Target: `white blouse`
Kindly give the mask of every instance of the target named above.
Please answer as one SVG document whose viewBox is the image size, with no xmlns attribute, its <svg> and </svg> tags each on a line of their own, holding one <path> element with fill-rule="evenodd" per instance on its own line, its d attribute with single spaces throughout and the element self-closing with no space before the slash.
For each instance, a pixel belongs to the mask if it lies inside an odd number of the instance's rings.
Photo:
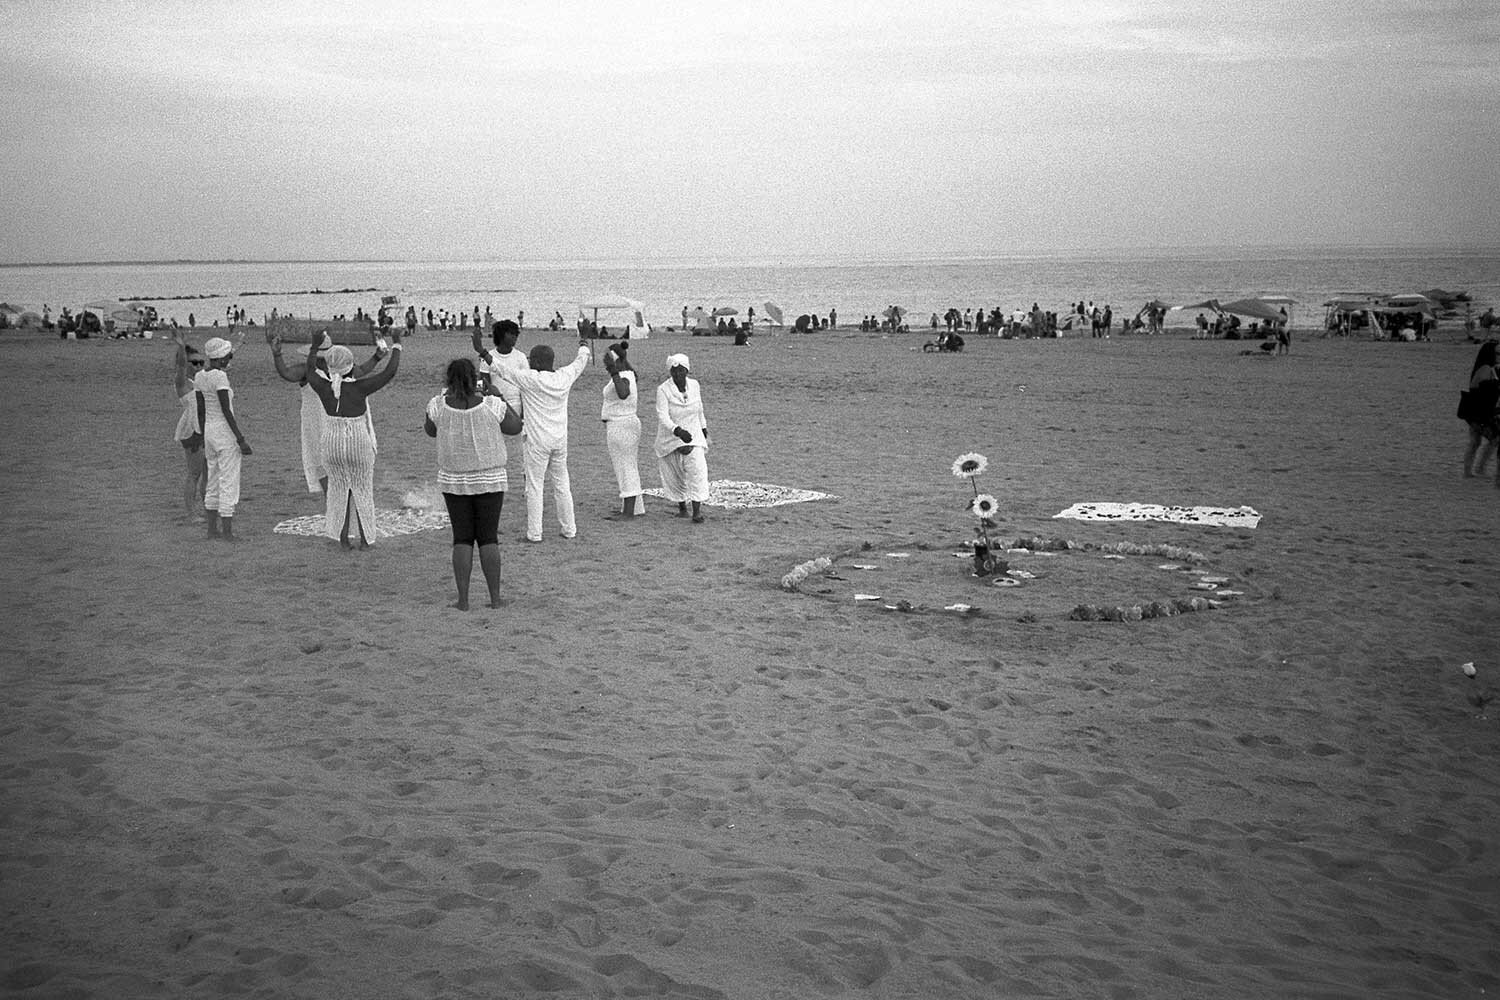
<svg viewBox="0 0 1500 1000">
<path fill-rule="evenodd" d="M 440 393 L 429 401 L 427 415 L 437 428 L 438 482 L 440 491 L 456 495 L 472 495 L 505 491 L 507 484 L 506 466 L 508 458 L 501 422 L 505 415 L 505 402 L 496 396 L 485 396 L 479 405 L 469 409 L 454 408 Z"/>
</svg>

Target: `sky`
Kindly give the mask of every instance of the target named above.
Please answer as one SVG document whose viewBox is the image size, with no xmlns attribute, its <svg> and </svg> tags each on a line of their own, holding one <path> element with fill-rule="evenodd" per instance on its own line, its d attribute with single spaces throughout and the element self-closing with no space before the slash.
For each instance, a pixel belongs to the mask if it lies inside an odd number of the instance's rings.
<svg viewBox="0 0 1500 1000">
<path fill-rule="evenodd" d="M 183 259 L 656 260 L 943 254 L 984 256 L 1141 247 L 1500 246 L 1500 4 L 1490 0 L 903 0 L 632 0 L 261 2 L 254 0 L 0 0 L 0 263 Z"/>
</svg>

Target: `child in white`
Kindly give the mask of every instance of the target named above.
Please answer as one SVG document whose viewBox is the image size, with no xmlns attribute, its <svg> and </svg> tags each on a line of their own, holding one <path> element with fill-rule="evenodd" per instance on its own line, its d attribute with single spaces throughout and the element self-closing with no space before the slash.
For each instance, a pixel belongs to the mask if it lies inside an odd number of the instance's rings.
<svg viewBox="0 0 1500 1000">
<path fill-rule="evenodd" d="M 581 341 L 574 361 L 560 371 L 553 371 L 554 353 L 548 344 L 532 347 L 529 357 L 530 368 L 524 371 L 504 370 L 491 372 L 517 388 L 523 404 L 527 541 L 542 541 L 543 485 L 548 477 L 552 478 L 555 508 L 563 538 L 574 538 L 577 532 L 567 461 L 568 403 L 572 385 L 587 367 L 590 357 L 589 347 Z"/>
</svg>

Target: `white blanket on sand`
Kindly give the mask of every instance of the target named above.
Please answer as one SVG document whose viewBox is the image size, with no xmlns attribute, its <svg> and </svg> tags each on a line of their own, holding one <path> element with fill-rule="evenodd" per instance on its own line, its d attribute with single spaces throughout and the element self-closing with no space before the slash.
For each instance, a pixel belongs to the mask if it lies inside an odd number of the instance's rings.
<svg viewBox="0 0 1500 1000">
<path fill-rule="evenodd" d="M 377 508 L 375 514 L 375 538 L 380 539 L 415 533 L 421 531 L 447 528 L 450 524 L 446 510 L 425 510 L 406 508 L 397 510 Z M 324 513 L 294 518 L 280 522 L 273 529 L 274 533 L 305 536 L 325 537 Z"/>
<path fill-rule="evenodd" d="M 830 494 L 775 485 L 741 481 L 717 480 L 710 483 L 706 505 L 730 509 L 742 509 L 766 507 L 836 498 Z M 645 489 L 646 494 L 660 497 L 664 495 L 662 489 Z"/>
<path fill-rule="evenodd" d="M 1053 517 L 1090 521 L 1160 521 L 1213 526 L 1247 528 L 1254 529 L 1262 516 L 1251 507 L 1243 506 L 1235 508 L 1166 506 L 1153 504 L 1106 502 L 1076 503 Z"/>
</svg>

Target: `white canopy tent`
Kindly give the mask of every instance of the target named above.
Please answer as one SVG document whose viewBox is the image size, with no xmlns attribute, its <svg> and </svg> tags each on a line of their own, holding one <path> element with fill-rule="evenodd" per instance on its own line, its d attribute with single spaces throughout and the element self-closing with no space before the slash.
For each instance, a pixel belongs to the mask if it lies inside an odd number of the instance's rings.
<svg viewBox="0 0 1500 1000">
<path fill-rule="evenodd" d="M 611 320 L 617 321 L 618 327 L 625 331 L 630 339 L 649 339 L 650 325 L 645 318 L 645 308 L 642 302 L 621 296 L 604 296 L 589 302 L 579 304 L 580 314 L 588 319 L 591 311 L 593 322 L 598 325 L 601 311 L 605 314 L 605 326 L 612 326 Z"/>
</svg>

